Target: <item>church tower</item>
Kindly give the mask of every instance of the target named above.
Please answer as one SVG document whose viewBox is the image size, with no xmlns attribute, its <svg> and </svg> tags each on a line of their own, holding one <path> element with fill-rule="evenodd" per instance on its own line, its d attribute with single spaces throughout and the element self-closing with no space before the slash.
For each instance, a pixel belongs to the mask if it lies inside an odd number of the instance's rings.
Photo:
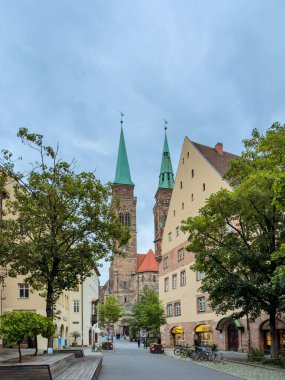
<svg viewBox="0 0 285 380">
<path fill-rule="evenodd" d="M 123 122 L 121 119 L 121 127 L 120 138 L 116 169 L 115 179 L 113 183 L 113 192 L 112 197 L 114 202 L 117 202 L 117 210 L 119 218 L 122 224 L 130 227 L 131 237 L 127 246 L 123 247 L 124 256 L 115 255 L 112 263 L 110 267 L 109 280 L 109 293 L 117 297 L 119 305 L 124 306 L 126 311 L 126 315 L 130 314 L 132 305 L 135 303 L 137 295 L 136 273 L 137 269 L 137 250 L 136 227 L 136 204 L 137 200 L 134 194 L 134 183 L 132 182 L 126 148 L 123 129 Z"/>
<path fill-rule="evenodd" d="M 163 149 L 161 167 L 160 171 L 158 188 L 156 193 L 155 198 L 156 203 L 153 209 L 154 217 L 154 235 L 155 253 L 156 259 L 159 263 L 161 260 L 161 245 L 163 234 L 165 224 L 170 203 L 172 193 L 174 185 L 174 177 L 172 167 L 170 154 L 169 150 L 166 130 L 168 129 L 165 125 L 165 133 Z"/>
</svg>

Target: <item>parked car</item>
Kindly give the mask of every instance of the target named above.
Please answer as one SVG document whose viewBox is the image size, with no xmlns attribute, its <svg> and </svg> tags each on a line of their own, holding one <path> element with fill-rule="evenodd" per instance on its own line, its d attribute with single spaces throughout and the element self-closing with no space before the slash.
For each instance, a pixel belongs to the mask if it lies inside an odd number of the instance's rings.
<svg viewBox="0 0 285 380">
<path fill-rule="evenodd" d="M 152 343 L 150 346 L 150 352 L 152 353 L 156 353 L 163 354 L 164 352 L 164 346 L 162 344 Z"/>
</svg>

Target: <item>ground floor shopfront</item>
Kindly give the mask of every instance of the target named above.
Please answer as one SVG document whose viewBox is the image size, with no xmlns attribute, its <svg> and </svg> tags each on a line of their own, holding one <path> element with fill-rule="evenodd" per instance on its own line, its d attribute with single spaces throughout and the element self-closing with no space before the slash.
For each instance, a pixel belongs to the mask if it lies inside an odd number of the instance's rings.
<svg viewBox="0 0 285 380">
<path fill-rule="evenodd" d="M 198 338 L 202 346 L 209 346 L 216 344 L 220 350 L 229 351 L 248 352 L 249 343 L 253 347 L 258 348 L 264 351 L 270 351 L 271 344 L 269 322 L 268 318 L 264 316 L 259 318 L 253 323 L 248 323 L 246 319 L 240 319 L 234 320 L 229 317 L 222 318 L 216 321 L 207 320 L 196 322 L 181 322 L 178 324 L 168 324 L 164 326 L 161 336 L 163 344 L 167 347 L 173 347 L 177 344 L 193 345 L 196 337 Z M 278 345 L 280 353 L 285 353 L 285 316 L 276 320 Z"/>
</svg>

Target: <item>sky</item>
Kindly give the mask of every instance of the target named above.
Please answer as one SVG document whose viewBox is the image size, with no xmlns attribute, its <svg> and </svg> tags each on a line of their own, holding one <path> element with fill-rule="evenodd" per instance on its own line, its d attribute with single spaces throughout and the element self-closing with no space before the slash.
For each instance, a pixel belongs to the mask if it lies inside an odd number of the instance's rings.
<svg viewBox="0 0 285 380">
<path fill-rule="evenodd" d="M 0 0 L 0 149 L 8 149 L 16 155 L 24 157 L 20 164 L 27 169 L 33 158 L 31 151 L 20 143 L 16 135 L 19 127 L 26 127 L 32 132 L 44 134 L 46 143 L 55 146 L 58 142 L 62 158 L 68 161 L 75 158 L 79 170 L 95 171 L 97 178 L 104 183 L 114 180 L 120 129 L 120 110 L 124 113 L 124 130 L 130 168 L 137 198 L 137 231 L 138 253 L 146 253 L 153 245 L 153 216 L 154 196 L 157 189 L 164 135 L 164 118 L 168 121 L 168 139 L 174 171 L 176 171 L 183 141 L 186 135 L 192 140 L 210 146 L 222 141 L 225 150 L 237 154 L 242 152 L 242 140 L 248 137 L 255 126 L 263 132 L 275 121 L 285 122 L 285 25 L 284 20 L 285 4 L 283 0 L 111 0 Z M 107 280 L 107 264 L 101 270 L 101 285 Z"/>
</svg>

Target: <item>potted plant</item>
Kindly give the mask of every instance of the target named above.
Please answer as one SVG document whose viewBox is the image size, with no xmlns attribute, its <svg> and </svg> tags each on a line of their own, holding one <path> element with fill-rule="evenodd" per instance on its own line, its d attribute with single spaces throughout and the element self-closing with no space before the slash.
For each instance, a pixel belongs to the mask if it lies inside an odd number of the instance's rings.
<svg viewBox="0 0 285 380">
<path fill-rule="evenodd" d="M 72 342 L 72 346 L 75 347 L 77 346 L 77 340 L 81 335 L 78 331 L 75 331 L 71 332 L 70 336 L 74 338 L 74 342 Z"/>
</svg>

